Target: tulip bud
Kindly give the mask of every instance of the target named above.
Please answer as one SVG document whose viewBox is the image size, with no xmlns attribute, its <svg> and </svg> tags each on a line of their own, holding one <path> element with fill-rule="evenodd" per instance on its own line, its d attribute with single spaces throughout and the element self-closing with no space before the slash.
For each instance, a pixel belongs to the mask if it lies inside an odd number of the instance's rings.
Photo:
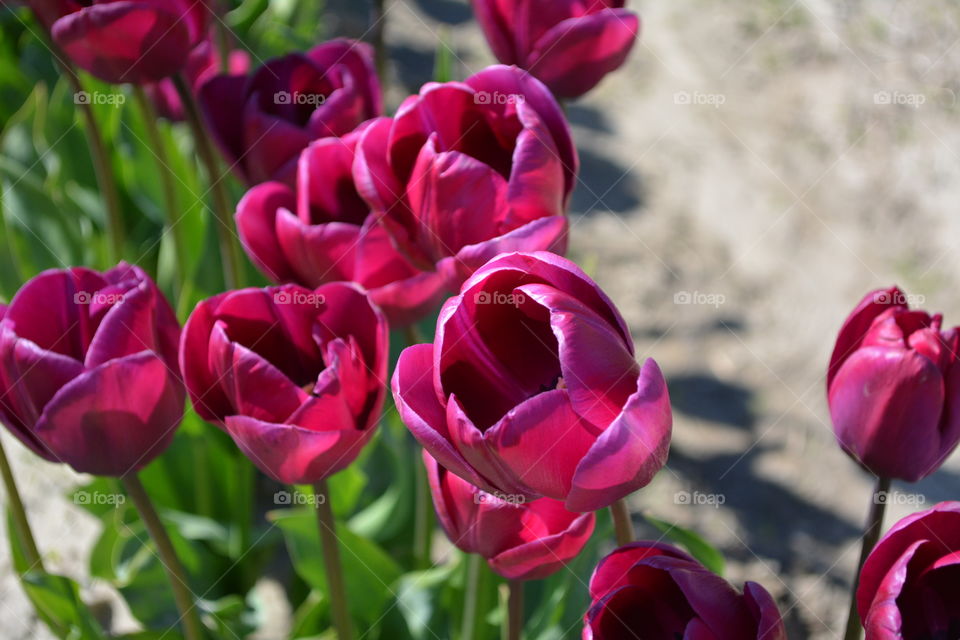
<svg viewBox="0 0 960 640">
<path fill-rule="evenodd" d="M 479 269 L 463 286 L 459 295 L 448 300 L 440 311 L 434 343 L 411 346 L 401 354 L 392 381 L 393 394 L 402 419 L 421 444 L 445 468 L 490 493 L 521 494 L 531 498 L 545 496 L 564 501 L 567 510 L 581 512 L 603 508 L 650 482 L 666 461 L 673 422 L 665 380 L 653 359 L 637 364 L 629 332 L 618 311 L 597 285 L 572 262 L 548 252 L 502 254 Z"/>
<path fill-rule="evenodd" d="M 466 553 L 476 553 L 485 558 L 493 571 L 510 580 L 528 580 L 545 578 L 559 570 L 583 549 L 594 529 L 595 517 L 592 513 L 580 514 L 567 511 L 560 501 L 544 498 L 527 502 L 524 496 L 493 495 L 485 492 L 443 469 L 428 453 L 424 452 L 423 459 L 426 466 L 434 503 L 441 525 L 452 543 Z"/>
<path fill-rule="evenodd" d="M 219 75 L 206 82 L 199 92 L 199 101 L 207 123 L 224 156 L 246 182 L 252 185 L 271 180 L 278 180 L 293 185 L 299 153 L 312 141 L 326 136 L 344 136 L 364 121 L 382 114 L 383 109 L 381 92 L 374 65 L 373 50 L 368 44 L 344 39 L 336 39 L 317 46 L 305 53 L 296 53 L 270 60 L 250 75 Z"/>
<path fill-rule="evenodd" d="M 665 639 L 682 638 L 722 638 L 726 640 L 786 640 L 785 628 L 775 602 L 768 592 L 757 583 L 747 582 L 742 594 L 719 576 L 709 571 L 684 552 L 670 545 L 653 542 L 636 542 L 621 547 L 600 561 L 590 580 L 591 606 L 585 617 L 583 640 L 619 640 L 623 638 Z"/>
<path fill-rule="evenodd" d="M 11 433 L 38 455 L 51 462 L 65 462 L 79 472 L 120 477 L 143 467 L 166 449 L 183 416 L 184 390 L 178 371 L 176 353 L 181 329 L 171 308 L 152 280 L 138 267 L 123 263 L 103 274 L 84 268 L 47 271 L 30 280 L 17 292 L 0 322 L 0 417 Z"/>
<path fill-rule="evenodd" d="M 53 39 L 76 65 L 107 82 L 116 84 L 125 83 L 141 84 L 155 82 L 180 72 L 186 65 L 190 51 L 205 37 L 212 10 L 208 0 L 143 0 L 136 2 L 117 0 L 30 0 L 30 6 L 51 32 Z"/>
<path fill-rule="evenodd" d="M 857 592 L 858 610 L 869 640 L 895 640 L 919 638 L 960 638 L 960 560 L 960 502 L 943 502 L 925 511 L 911 515 L 896 523 L 874 548 L 864 564 Z"/>
<path fill-rule="evenodd" d="M 196 411 L 204 418 L 223 426 L 247 457 L 272 479 L 288 484 L 315 483 L 351 464 L 375 430 L 384 401 L 388 347 L 388 330 L 385 318 L 359 287 L 344 283 L 331 283 L 312 290 L 293 285 L 226 292 L 199 303 L 188 320 L 180 347 L 180 360 L 187 388 Z"/>
<path fill-rule="evenodd" d="M 955 406 L 960 397 L 960 370 L 956 367 L 959 336 L 956 329 L 942 330 L 942 316 L 909 309 L 904 293 L 894 287 L 869 293 L 847 319 L 839 333 L 828 370 L 827 385 L 830 412 L 838 442 L 847 453 L 875 475 L 914 482 L 934 472 L 960 442 L 960 415 Z"/>
<path fill-rule="evenodd" d="M 476 17 L 494 54 L 501 63 L 515 65 L 528 71 L 549 87 L 557 97 L 576 98 L 592 89 L 608 74 L 621 66 L 629 54 L 640 31 L 640 18 L 634 13 L 623 8 L 626 0 L 508 0 L 472 0 Z"/>
</svg>

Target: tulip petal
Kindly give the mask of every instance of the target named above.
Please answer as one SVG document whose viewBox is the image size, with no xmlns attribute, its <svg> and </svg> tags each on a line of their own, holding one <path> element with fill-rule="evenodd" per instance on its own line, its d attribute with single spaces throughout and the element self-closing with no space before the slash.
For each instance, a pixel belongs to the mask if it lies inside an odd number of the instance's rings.
<svg viewBox="0 0 960 640">
<path fill-rule="evenodd" d="M 841 365 L 850 356 L 860 347 L 874 320 L 886 310 L 892 308 L 907 309 L 902 303 L 906 298 L 902 291 L 895 286 L 885 290 L 876 290 L 867 294 L 845 321 L 839 332 L 829 365 L 827 379 L 827 385 L 828 391 Z"/>
<path fill-rule="evenodd" d="M 238 74 L 214 76 L 205 82 L 197 92 L 198 101 L 204 116 L 204 121 L 213 135 L 214 139 L 227 161 L 246 183 L 253 181 L 241 159 L 245 155 L 243 129 L 244 105 L 246 101 L 247 76 Z"/>
<path fill-rule="evenodd" d="M 564 170 L 556 142 L 543 121 L 534 109 L 524 101 L 517 104 L 517 114 L 524 127 L 517 138 L 513 154 L 509 182 L 508 198 L 510 205 L 510 216 L 507 223 L 510 230 L 543 216 L 564 215 Z"/>
<path fill-rule="evenodd" d="M 519 251 L 548 251 L 560 255 L 566 254 L 569 222 L 565 216 L 548 216 L 534 220 L 503 235 L 472 245 L 461 248 L 455 257 L 441 261 L 437 269 L 449 274 L 454 285 L 460 285 L 478 269 L 495 257 L 503 253 Z"/>
<path fill-rule="evenodd" d="M 475 17 L 483 32 L 495 56 L 504 65 L 522 64 L 522 60 L 516 50 L 512 37 L 512 31 L 509 13 L 504 11 L 503 3 L 498 0 L 471 0 Z"/>
<path fill-rule="evenodd" d="M 559 97 L 576 98 L 590 91 L 609 73 L 620 67 L 625 61 L 634 45 L 640 30 L 640 18 L 631 11 L 610 9 L 586 16 L 571 18 L 556 24 L 537 41 L 536 46 L 528 57 L 527 68 Z"/>
<path fill-rule="evenodd" d="M 296 199 L 294 193 L 290 188 L 280 182 L 267 182 L 258 185 L 249 190 L 239 202 L 235 218 L 239 235 L 246 253 L 261 271 L 274 282 L 283 282 L 300 279 L 288 260 L 278 237 L 278 231 L 280 212 L 296 207 Z"/>
<path fill-rule="evenodd" d="M 384 117 L 373 120 L 362 135 L 357 146 L 353 169 L 353 174 L 357 189 L 373 210 L 380 213 L 390 211 L 391 215 L 395 215 L 394 209 L 402 197 L 404 188 L 390 164 L 389 149 L 389 142 L 393 123 L 393 119 Z"/>
<path fill-rule="evenodd" d="M 342 38 L 337 38 L 319 45 L 308 51 L 305 56 L 321 69 L 331 69 L 341 65 L 347 69 L 349 74 L 358 85 L 353 90 L 363 99 L 364 115 L 361 120 L 381 114 L 383 110 L 381 91 L 374 62 L 374 51 L 372 46 L 363 42 Z"/>
<path fill-rule="evenodd" d="M 180 369 L 194 409 L 204 420 L 220 423 L 227 414 L 232 412 L 231 402 L 222 389 L 219 378 L 208 365 L 208 346 L 216 319 L 216 311 L 219 305 L 230 293 L 224 293 L 200 302 L 191 314 L 184 326 L 179 355 Z"/>
<path fill-rule="evenodd" d="M 337 222 L 315 225 L 307 225 L 285 208 L 277 212 L 276 227 L 276 236 L 284 254 L 295 273 L 294 280 L 308 287 L 316 287 L 326 282 L 352 278 L 356 257 L 356 249 L 361 231 L 360 227 L 352 224 Z"/>
<path fill-rule="evenodd" d="M 760 584 L 748 581 L 744 586 L 744 597 L 747 605 L 756 624 L 758 639 L 769 640 L 787 640 L 786 630 L 779 610 L 772 596 Z"/>
<path fill-rule="evenodd" d="M 148 350 L 160 353 L 159 337 L 155 331 L 157 313 L 155 292 L 145 284 L 118 295 L 118 302 L 108 310 L 90 344 L 85 359 L 85 368 L 93 368 L 109 360 Z"/>
<path fill-rule="evenodd" d="M 672 415 L 666 383 L 654 359 L 647 359 L 642 366 L 637 382 L 637 390 L 627 401 L 621 413 L 604 432 L 580 462 L 573 478 L 573 485 L 566 499 L 566 507 L 572 511 L 592 511 L 606 506 L 649 483 L 667 461 L 672 428 Z"/>
<path fill-rule="evenodd" d="M 84 373 L 61 388 L 47 405 L 36 427 L 36 434 L 55 456 L 80 472 L 98 475 L 121 476 L 141 469 L 166 448 L 183 416 L 184 389 L 181 383 L 156 354 L 147 351 L 105 363 Z"/>
<path fill-rule="evenodd" d="M 577 556 L 590 537 L 594 529 L 595 517 L 592 513 L 580 514 L 565 530 L 538 538 L 530 542 L 507 550 L 490 559 L 490 568 L 505 578 L 515 580 L 527 580 L 542 579 L 558 571 L 568 562 Z M 550 500 L 545 498 L 537 501 Z"/>
</svg>

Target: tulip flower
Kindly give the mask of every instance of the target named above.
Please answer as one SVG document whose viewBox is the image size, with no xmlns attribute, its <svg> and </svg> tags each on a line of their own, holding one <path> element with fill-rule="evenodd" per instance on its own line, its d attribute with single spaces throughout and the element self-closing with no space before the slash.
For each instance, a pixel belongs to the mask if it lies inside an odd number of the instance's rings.
<svg viewBox="0 0 960 640">
<path fill-rule="evenodd" d="M 29 4 L 42 23 L 49 29 L 54 40 L 76 65 L 107 82 L 141 84 L 155 82 L 181 71 L 187 63 L 190 52 L 206 35 L 212 9 L 208 0 L 30 0 Z"/>
<path fill-rule="evenodd" d="M 278 283 L 292 282 L 311 288 L 336 280 L 354 281 L 368 289 L 371 297 L 386 314 L 393 326 L 409 324 L 436 307 L 447 291 L 447 282 L 436 273 L 417 270 L 394 246 L 388 234 L 355 189 L 351 172 L 356 144 L 366 125 L 340 138 L 328 137 L 313 142 L 301 153 L 298 164 L 295 189 L 275 180 L 254 186 L 239 203 L 236 216 L 237 227 L 245 249 L 252 260 L 268 277 Z"/>
<path fill-rule="evenodd" d="M 394 118 L 380 118 L 365 129 L 357 148 L 354 174 L 358 190 L 391 233 L 398 247 L 422 269 L 437 271 L 456 286 L 490 258 L 509 250 L 550 250 L 562 254 L 566 248 L 567 223 L 564 212 L 575 181 L 578 161 L 568 126 L 555 100 L 541 83 L 516 68 L 497 66 L 482 71 L 463 82 L 429 83 L 403 103 Z"/>
<path fill-rule="evenodd" d="M 190 53 L 183 69 L 183 73 L 195 95 L 205 82 L 219 74 L 222 64 L 221 53 L 211 37 L 200 42 Z M 171 121 L 183 121 L 185 117 L 184 108 L 176 88 L 171 79 L 164 79 L 157 83 L 145 85 L 144 89 L 153 102 L 159 115 Z M 244 74 L 248 72 L 250 64 L 249 54 L 242 50 L 233 50 L 228 53 L 227 64 L 230 74 Z"/>
<path fill-rule="evenodd" d="M 650 358 L 641 366 L 636 362 L 630 334 L 618 311 L 598 286 L 571 261 L 546 252 L 505 254 L 490 261 L 465 282 L 459 295 L 448 300 L 440 310 L 434 343 L 411 346 L 401 353 L 391 384 L 401 418 L 420 443 L 446 469 L 488 492 L 563 500 L 567 510 L 581 512 L 604 508 L 648 483 L 667 460 L 672 420 L 667 388 L 657 364 Z"/>
<path fill-rule="evenodd" d="M 514 65 L 527 70 L 550 88 L 560 98 L 576 98 L 590 91 L 608 74 L 621 66 L 629 54 L 640 31 L 640 18 L 634 13 L 623 8 L 626 0 L 472 0 L 476 17 L 494 54 L 501 63 Z"/>
<path fill-rule="evenodd" d="M 732 640 L 786 640 L 785 628 L 774 600 L 760 584 L 747 582 L 742 593 L 682 551 L 668 544 L 645 541 L 622 546 L 601 560 L 591 577 L 590 590 L 592 604 L 585 617 L 584 640 L 614 640 L 640 638 L 647 640 L 672 640 L 676 638 Z"/>
<path fill-rule="evenodd" d="M 915 640 L 960 637 L 960 502 L 943 502 L 925 511 L 908 516 L 894 525 L 880 541 L 864 564 L 857 593 L 858 608 L 869 640 Z"/>
<path fill-rule="evenodd" d="M 846 452 L 877 476 L 914 482 L 930 474 L 939 467 L 960 441 L 960 414 L 956 411 L 960 396 L 960 370 L 957 366 L 958 333 L 956 328 L 942 329 L 942 316 L 909 309 L 904 293 L 895 287 L 872 292 L 863 299 L 841 328 L 829 366 L 827 384 L 830 411 L 837 439 Z"/>
<path fill-rule="evenodd" d="M 440 523 L 453 544 L 466 553 L 476 553 L 485 558 L 493 571 L 510 580 L 528 580 L 545 578 L 559 570 L 580 552 L 589 539 L 595 524 L 594 513 L 580 514 L 567 511 L 560 501 L 544 498 L 528 502 L 521 496 L 492 495 L 481 490 L 444 469 L 425 451 L 422 457 L 426 466 L 433 500 Z"/>
<path fill-rule="evenodd" d="M 28 282 L 16 293 L 0 323 L 0 418 L 14 436 L 39 456 L 51 462 L 65 462 L 79 472 L 121 477 L 139 470 L 167 448 L 183 415 L 185 393 L 176 364 L 180 329 L 172 309 L 151 279 L 138 267 L 123 263 L 103 274 L 85 268 L 45 271 Z"/>
<path fill-rule="evenodd" d="M 312 141 L 322 137 L 345 135 L 363 122 L 383 113 L 381 92 L 375 71 L 372 48 L 367 44 L 344 39 L 337 39 L 317 46 L 305 53 L 296 53 L 270 60 L 250 75 L 220 75 L 205 83 L 199 94 L 201 108 L 214 137 L 228 161 L 249 185 L 276 179 L 292 184 L 299 154 Z"/>
<path fill-rule="evenodd" d="M 315 483 L 351 464 L 374 432 L 384 400 L 388 347 L 388 327 L 382 314 L 356 285 L 332 282 L 313 290 L 294 285 L 226 292 L 199 303 L 186 323 L 180 349 L 180 361 L 189 394 L 198 415 L 223 427 L 242 450 L 266 475 L 286 484 Z"/>
</svg>

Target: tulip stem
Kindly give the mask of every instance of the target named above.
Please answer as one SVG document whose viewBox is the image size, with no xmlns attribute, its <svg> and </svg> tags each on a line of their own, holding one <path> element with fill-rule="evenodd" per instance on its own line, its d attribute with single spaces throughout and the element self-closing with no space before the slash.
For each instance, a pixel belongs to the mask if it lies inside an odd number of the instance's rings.
<svg viewBox="0 0 960 640">
<path fill-rule="evenodd" d="M 880 538 L 886 505 L 886 495 L 889 491 L 891 484 L 890 478 L 879 477 L 872 495 L 872 502 L 863 537 L 860 556 L 857 571 L 854 578 L 851 590 L 851 598 L 844 640 L 860 640 L 862 629 L 857 606 L 857 591 L 862 570 L 867 558 Z"/>
<path fill-rule="evenodd" d="M 625 498 L 623 498 L 613 503 L 610 507 L 612 518 L 614 523 L 616 540 L 619 547 L 630 543 L 634 541 L 634 535 L 630 512 Z"/>
<path fill-rule="evenodd" d="M 184 108 L 184 113 L 192 131 L 197 151 L 208 175 L 213 196 L 213 210 L 216 220 L 215 226 L 219 241 L 225 284 L 227 289 L 237 288 L 241 282 L 240 268 L 241 262 L 233 228 L 233 222 L 229 200 L 223 181 L 223 176 L 219 175 L 217 160 L 209 137 L 203 124 L 198 107 L 191 91 L 183 76 L 178 74 L 172 77 Z"/>
<path fill-rule="evenodd" d="M 507 615 L 505 619 L 504 636 L 504 640 L 521 640 L 524 621 L 524 615 L 523 592 L 524 582 L 517 580 L 509 580 L 507 584 L 508 594 L 507 611 Z"/>
<path fill-rule="evenodd" d="M 183 271 L 187 263 L 186 249 L 182 226 L 178 225 L 179 220 L 174 179 L 166 149 L 157 124 L 157 113 L 142 87 L 136 84 L 133 88 L 135 98 L 138 104 L 158 171 L 166 216 L 166 232 L 171 234 L 176 264 L 174 271 L 175 294 L 178 300 L 186 285 L 186 280 Z"/>
<path fill-rule="evenodd" d="M 151 500 L 137 475 L 132 473 L 122 478 L 122 482 L 150 535 L 157 549 L 159 558 L 166 571 L 180 616 L 186 640 L 203 640 L 202 628 L 192 594 L 188 586 L 186 573 L 177 555 L 170 538 Z"/>
<path fill-rule="evenodd" d="M 414 553 L 415 567 L 420 570 L 425 570 L 431 567 L 432 563 L 433 513 L 433 506 L 425 464 L 417 460 L 415 464 L 415 504 L 416 508 L 414 526 Z"/>
<path fill-rule="evenodd" d="M 13 521 L 16 533 L 29 566 L 28 571 L 34 569 L 44 570 L 41 557 L 30 527 L 24 506 L 13 475 L 12 470 L 1 442 L 0 445 L 0 475 L 2 475 L 8 499 L 8 505 Z"/>
<path fill-rule="evenodd" d="M 482 596 L 483 587 L 484 567 L 485 560 L 478 554 L 467 554 L 467 571 L 465 589 L 462 628 L 460 640 L 475 640 L 479 614 L 482 608 L 480 600 Z"/>
<path fill-rule="evenodd" d="M 373 0 L 373 7 L 371 19 L 371 41 L 374 47 L 375 55 L 375 62 L 378 76 L 382 86 L 386 88 L 386 67 L 388 58 L 385 45 L 385 37 L 386 15 L 385 8 L 386 0 Z"/>
<path fill-rule="evenodd" d="M 336 533 L 336 525 L 329 497 L 328 485 L 325 478 L 315 484 L 314 488 L 320 538 L 329 590 L 328 594 L 331 606 L 331 613 L 338 640 L 350 640 L 352 636 L 351 622 L 348 608 Z"/>
</svg>

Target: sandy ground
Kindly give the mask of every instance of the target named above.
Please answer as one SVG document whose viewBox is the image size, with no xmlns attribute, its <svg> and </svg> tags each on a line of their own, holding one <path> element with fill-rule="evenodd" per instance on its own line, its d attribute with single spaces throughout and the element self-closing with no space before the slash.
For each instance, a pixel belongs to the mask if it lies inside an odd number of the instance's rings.
<svg viewBox="0 0 960 640">
<path fill-rule="evenodd" d="M 676 413 L 674 444 L 667 470 L 634 498 L 634 507 L 699 530 L 729 557 L 728 578 L 759 581 L 777 596 L 793 639 L 839 638 L 872 482 L 834 444 L 824 397 L 824 372 L 835 334 L 845 315 L 869 289 L 896 283 L 945 314 L 947 324 L 960 323 L 960 303 L 951 276 L 958 268 L 960 177 L 960 7 L 933 0 L 907 2 L 806 0 L 634 2 L 644 18 L 644 34 L 628 65 L 583 100 L 568 106 L 584 164 L 573 207 L 572 253 L 610 293 L 630 322 L 640 355 L 656 358 L 667 376 Z M 436 33 L 453 44 L 461 77 L 492 62 L 465 3 L 453 0 L 393 0 L 388 31 L 397 83 L 410 91 L 429 79 Z M 65 470 L 38 462 L 4 435 L 49 565 L 82 579 L 95 524 L 74 506 L 56 498 L 78 480 Z M 898 484 L 888 523 L 911 512 L 917 503 L 960 498 L 960 456 L 954 456 L 941 471 L 917 485 Z M 9 574 L 5 540 L 0 551 L 0 635 L 10 639 L 47 637 L 30 619 L 18 586 Z M 341 27 L 348 34 L 362 17 L 346 11 Z M 405 89 L 390 92 L 395 105 Z"/>
</svg>

